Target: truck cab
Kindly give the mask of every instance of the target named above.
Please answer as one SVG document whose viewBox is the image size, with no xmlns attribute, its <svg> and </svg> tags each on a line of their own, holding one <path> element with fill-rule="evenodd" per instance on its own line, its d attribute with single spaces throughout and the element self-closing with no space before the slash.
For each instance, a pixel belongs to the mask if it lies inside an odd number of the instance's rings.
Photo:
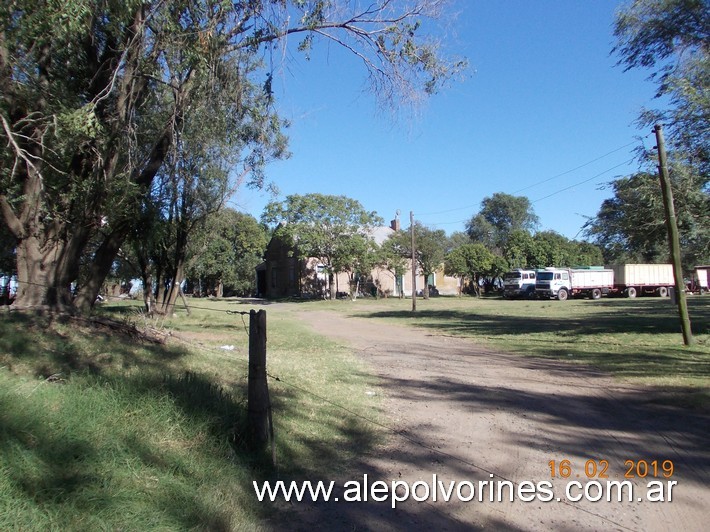
<svg viewBox="0 0 710 532">
<path fill-rule="evenodd" d="M 508 298 L 524 297 L 531 298 L 535 296 L 536 270 L 515 269 L 505 273 L 503 282 L 504 286 L 503 297 Z"/>
<path fill-rule="evenodd" d="M 535 292 L 538 297 L 545 298 L 550 298 L 567 299 L 571 291 L 570 270 L 554 268 L 547 268 L 539 271 L 538 270 L 535 287 Z"/>
</svg>

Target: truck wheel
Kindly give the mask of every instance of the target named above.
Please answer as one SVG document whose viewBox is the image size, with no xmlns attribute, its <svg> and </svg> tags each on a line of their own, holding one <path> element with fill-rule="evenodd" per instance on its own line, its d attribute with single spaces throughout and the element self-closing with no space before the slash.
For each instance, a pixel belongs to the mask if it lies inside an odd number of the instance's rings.
<svg viewBox="0 0 710 532">
<path fill-rule="evenodd" d="M 659 297 L 667 297 L 668 295 L 668 291 L 667 287 L 659 287 L 657 292 Z"/>
<path fill-rule="evenodd" d="M 601 298 L 602 294 L 601 290 L 599 289 L 593 289 L 590 293 L 590 299 L 596 300 Z"/>
<path fill-rule="evenodd" d="M 566 289 L 562 288 L 558 291 L 557 298 L 558 300 L 563 301 L 567 300 L 568 298 L 568 293 Z"/>
<path fill-rule="evenodd" d="M 634 298 L 637 296 L 637 292 L 635 287 L 628 287 L 626 290 L 626 297 L 630 298 Z"/>
<path fill-rule="evenodd" d="M 535 289 L 536 288 L 532 287 L 527 289 L 526 295 L 527 299 L 534 299 L 536 294 L 535 293 Z"/>
</svg>

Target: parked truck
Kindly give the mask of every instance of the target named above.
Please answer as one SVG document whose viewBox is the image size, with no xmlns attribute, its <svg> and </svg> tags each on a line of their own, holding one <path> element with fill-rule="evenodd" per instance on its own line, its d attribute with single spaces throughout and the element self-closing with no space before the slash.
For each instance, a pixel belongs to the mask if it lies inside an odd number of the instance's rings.
<svg viewBox="0 0 710 532">
<path fill-rule="evenodd" d="M 537 273 L 536 286 L 536 296 L 543 298 L 556 298 L 563 301 L 572 296 L 585 296 L 591 299 L 598 299 L 614 290 L 614 273 L 612 269 L 597 268 L 581 269 L 559 268 L 547 268 Z"/>
<path fill-rule="evenodd" d="M 556 298 L 560 300 L 565 300 L 572 296 L 585 296 L 591 299 L 598 299 L 603 295 L 621 295 L 631 298 L 645 294 L 653 294 L 663 297 L 669 296 L 670 287 L 675 285 L 671 264 L 626 264 L 611 266 L 607 268 L 595 267 L 580 269 L 558 268 L 547 268 L 538 272 L 536 282 L 536 296 L 544 298 Z"/>
<path fill-rule="evenodd" d="M 503 294 L 503 298 L 514 298 L 518 297 L 533 298 L 535 294 L 536 270 L 518 269 L 509 271 L 504 275 L 503 284 L 504 289 Z"/>
</svg>

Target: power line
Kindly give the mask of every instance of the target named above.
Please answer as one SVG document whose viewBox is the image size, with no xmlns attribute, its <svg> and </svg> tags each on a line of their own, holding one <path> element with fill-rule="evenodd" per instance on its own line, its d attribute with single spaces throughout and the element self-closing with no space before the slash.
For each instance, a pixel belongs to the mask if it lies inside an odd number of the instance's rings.
<svg viewBox="0 0 710 532">
<path fill-rule="evenodd" d="M 563 172 L 551 177 L 527 186 L 511 193 L 514 194 L 535 187 L 576 171 L 587 166 L 623 149 L 635 144 L 637 140 L 633 141 L 604 154 L 569 170 Z M 424 213 L 420 213 L 419 216 L 426 216 L 442 214 L 472 208 L 477 206 L 477 204 L 469 205 L 441 211 Z M 457 222 L 449 222 L 452 223 L 459 223 Z"/>
<path fill-rule="evenodd" d="M 566 191 L 593 180 L 615 169 L 628 164 L 634 160 L 634 158 L 630 158 L 632 159 L 627 160 L 594 176 L 559 190 L 541 198 L 538 198 L 530 203 L 536 203 L 560 193 Z"/>
<path fill-rule="evenodd" d="M 553 180 L 557 178 L 568 174 L 585 167 L 623 149 L 636 143 L 638 141 L 634 141 L 620 147 L 590 161 L 570 170 L 566 171 L 544 180 L 534 184 L 528 186 L 518 190 L 512 193 L 515 194 L 521 192 Z"/>
<path fill-rule="evenodd" d="M 615 169 L 626 165 L 633 162 L 634 158 L 631 158 L 623 162 L 605 170 L 589 178 L 583 180 L 576 183 L 555 191 L 541 198 L 531 201 L 531 203 L 536 203 L 560 193 L 571 189 L 591 181 Z M 432 226 L 447 225 L 451 225 L 468 222 L 471 218 L 467 218 L 462 220 L 442 222 L 429 222 Z M 453 209 L 457 211 L 461 209 Z"/>
</svg>

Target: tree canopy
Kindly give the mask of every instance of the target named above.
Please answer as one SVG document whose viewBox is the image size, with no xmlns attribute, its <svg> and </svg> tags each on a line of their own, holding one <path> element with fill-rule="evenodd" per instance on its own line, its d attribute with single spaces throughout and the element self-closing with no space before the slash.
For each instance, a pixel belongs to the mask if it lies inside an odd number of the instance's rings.
<svg viewBox="0 0 710 532">
<path fill-rule="evenodd" d="M 443 265 L 448 243 L 445 231 L 429 228 L 418 222 L 414 222 L 415 258 L 416 264 L 412 266 L 413 270 L 418 268 L 426 280 L 422 288 L 424 297 L 429 298 L 429 286 L 427 280 L 429 276 L 435 273 Z M 404 258 L 411 258 L 412 252 L 411 227 L 404 231 L 399 231 L 391 234 L 389 238 L 391 242 L 387 244 L 392 249 L 396 249 L 400 256 Z"/>
<path fill-rule="evenodd" d="M 384 222 L 374 211 L 366 211 L 359 201 L 343 196 L 328 195 L 314 193 L 303 195 L 289 195 L 284 201 L 268 203 L 261 218 L 263 222 L 272 226 L 278 226 L 277 230 L 281 236 L 290 239 L 301 257 L 317 257 L 328 270 L 331 298 L 335 299 L 336 291 L 333 275 L 339 271 L 352 271 L 356 264 L 366 259 L 361 255 L 371 252 L 365 241 L 371 239 L 370 232 L 374 227 Z"/>
<path fill-rule="evenodd" d="M 226 208 L 209 215 L 197 229 L 188 249 L 188 257 L 186 269 L 186 278 L 191 282 L 192 288 L 202 295 L 213 294 L 218 297 L 226 295 L 252 296 L 256 290 L 255 268 L 262 260 L 267 243 L 267 231 L 253 216 Z"/>
<path fill-rule="evenodd" d="M 658 263 L 670 261 L 662 202 L 657 173 L 639 172 L 630 176 L 619 179 L 612 183 L 614 196 L 603 202 L 596 216 L 585 225 L 585 233 L 603 249 L 605 261 L 609 263 L 636 262 Z M 710 258 L 710 196 L 705 189 L 703 181 L 692 168 L 677 162 L 670 167 L 676 213 L 684 264 L 707 264 Z"/>
<path fill-rule="evenodd" d="M 663 124 L 669 142 L 668 159 L 684 263 L 690 265 L 710 259 L 709 246 L 710 193 L 708 189 L 710 165 L 710 147 L 707 141 L 710 130 L 710 2 L 706 0 L 633 0 L 618 12 L 614 29 L 617 42 L 614 50 L 620 57 L 619 63 L 627 68 L 646 68 L 658 86 L 657 97 L 664 97 L 660 109 L 642 109 L 639 124 L 650 129 L 653 124 Z M 651 159 L 656 160 L 657 154 L 642 149 L 640 154 L 641 170 L 612 183 L 614 196 L 604 201 L 596 217 L 586 225 L 587 235 L 604 248 L 605 259 L 610 262 L 636 261 L 651 262 L 665 262 L 670 260 L 659 184 L 656 170 L 647 169 Z"/>
<path fill-rule="evenodd" d="M 479 295 L 479 280 L 482 276 L 491 275 L 496 268 L 496 257 L 485 245 L 478 243 L 468 243 L 455 248 L 446 255 L 445 268 L 446 274 L 460 277 L 463 289 L 463 283 L 467 280 L 471 281 L 475 294 Z M 495 276 L 499 273 L 495 271 Z"/>
<path fill-rule="evenodd" d="M 136 228 L 144 198 L 152 191 L 159 173 L 172 173 L 179 180 L 204 172 L 205 163 L 226 171 L 234 180 L 243 177 L 257 186 L 263 183 L 266 162 L 285 155 L 284 122 L 276 113 L 271 82 L 274 65 L 263 64 L 264 52 L 299 34 L 303 51 L 325 39 L 354 53 L 362 62 L 377 95 L 396 104 L 402 96 L 435 92 L 465 64 L 443 59 L 437 43 L 425 37 L 420 21 L 437 16 L 443 2 L 436 0 L 405 2 L 379 0 L 366 5 L 345 1 L 266 0 L 254 2 L 218 2 L 209 0 L 143 1 L 68 0 L 64 2 L 16 1 L 0 5 L 0 138 L 8 148 L 0 154 L 0 213 L 17 243 L 18 306 L 89 309 L 124 242 Z M 190 124 L 202 124 L 206 134 L 198 140 Z M 204 156 L 202 161 L 183 157 L 185 151 Z M 79 281 L 76 297 L 69 291 L 72 283 Z"/>
<path fill-rule="evenodd" d="M 523 196 L 515 196 L 499 192 L 483 199 L 479 213 L 473 216 L 466 225 L 466 231 L 472 241 L 500 248 L 504 247 L 509 236 L 513 231 L 520 230 L 531 232 L 537 227 L 539 220 L 535 214 L 528 198 Z"/>
<path fill-rule="evenodd" d="M 645 128 L 657 123 L 664 123 L 668 132 L 668 138 L 678 157 L 682 155 L 689 158 L 706 172 L 710 163 L 710 151 L 707 140 L 710 129 L 710 2 L 706 0 L 633 0 L 618 12 L 614 30 L 617 41 L 614 51 L 621 57 L 619 61 L 626 69 L 643 68 L 651 71 L 650 78 L 658 83 L 657 95 L 667 97 L 667 104 L 660 109 L 645 110 L 641 113 L 640 122 Z"/>
</svg>

